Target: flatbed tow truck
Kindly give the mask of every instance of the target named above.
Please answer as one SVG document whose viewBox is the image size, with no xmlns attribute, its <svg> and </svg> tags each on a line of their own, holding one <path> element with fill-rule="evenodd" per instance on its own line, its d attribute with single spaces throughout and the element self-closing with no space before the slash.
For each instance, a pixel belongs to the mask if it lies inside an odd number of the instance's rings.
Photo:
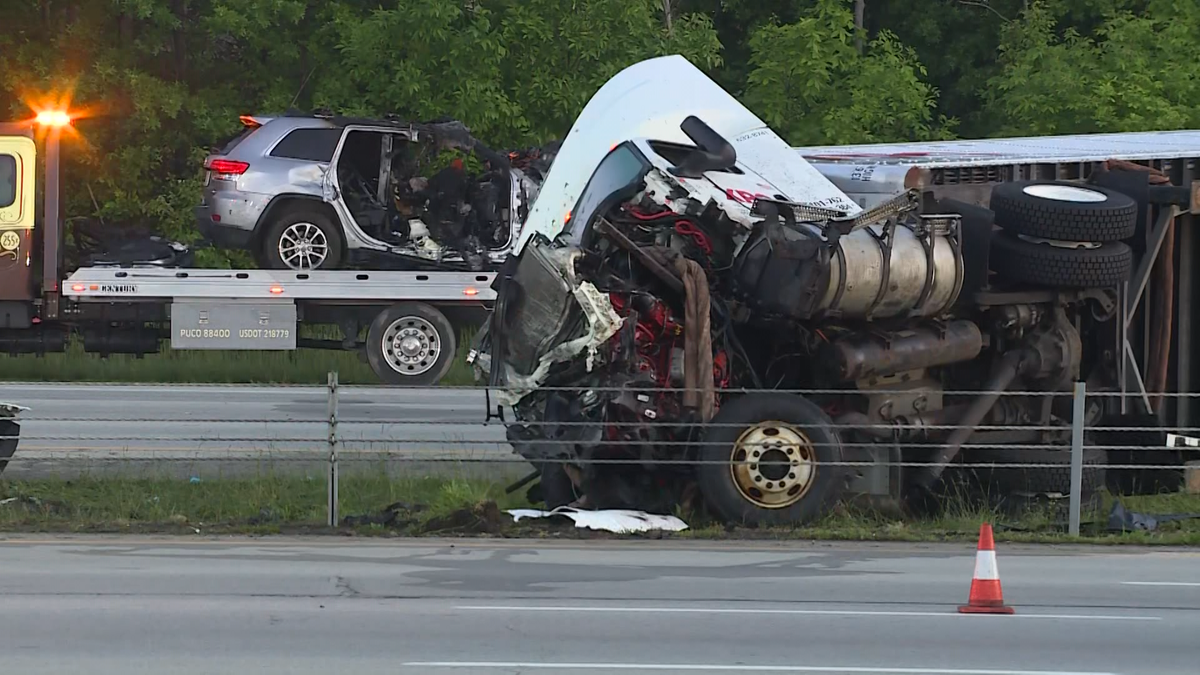
<svg viewBox="0 0 1200 675">
<path fill-rule="evenodd" d="M 11 354 L 64 352 L 73 333 L 79 335 L 85 352 L 101 354 L 157 354 L 165 338 L 175 350 L 288 350 L 314 348 L 358 350 L 383 383 L 431 386 L 442 379 L 455 359 L 458 330 L 484 317 L 494 299 L 492 272 L 406 271 L 296 271 L 174 268 L 151 265 L 83 267 L 67 272 L 63 268 L 63 227 L 59 204 L 59 170 L 62 136 L 71 123 L 69 113 L 43 110 L 33 121 L 0 125 L 0 350 Z M 343 336 L 340 340 L 301 338 L 299 328 L 308 325 L 336 325 Z M 44 194 L 42 213 L 37 213 L 35 194 L 41 181 Z M 366 340 L 358 339 L 365 327 Z"/>
</svg>

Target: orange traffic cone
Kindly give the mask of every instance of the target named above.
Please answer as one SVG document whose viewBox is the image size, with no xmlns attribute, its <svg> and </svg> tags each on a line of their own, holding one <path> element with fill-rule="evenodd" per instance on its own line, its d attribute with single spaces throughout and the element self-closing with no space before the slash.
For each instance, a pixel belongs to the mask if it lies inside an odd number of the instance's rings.
<svg viewBox="0 0 1200 675">
<path fill-rule="evenodd" d="M 990 523 L 983 523 L 981 527 L 974 573 L 968 603 L 958 608 L 959 613 L 984 614 L 1015 614 L 1014 609 L 1004 604 L 995 553 L 995 549 L 992 529 Z"/>
</svg>

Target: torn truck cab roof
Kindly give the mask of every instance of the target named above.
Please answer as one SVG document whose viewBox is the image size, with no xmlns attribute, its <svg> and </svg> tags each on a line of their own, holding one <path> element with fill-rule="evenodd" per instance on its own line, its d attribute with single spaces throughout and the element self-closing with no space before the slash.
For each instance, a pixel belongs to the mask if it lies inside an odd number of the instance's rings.
<svg viewBox="0 0 1200 675">
<path fill-rule="evenodd" d="M 862 208 L 829 181 L 753 113 L 682 56 L 674 55 L 645 60 L 626 68 L 607 81 L 588 102 L 564 140 L 531 211 L 514 252 L 519 253 L 532 236 L 539 233 L 552 241 L 562 232 L 595 169 L 605 157 L 621 143 L 635 141 L 661 142 L 696 147 L 680 125 L 694 115 L 732 145 L 737 155 L 736 171 L 706 171 L 703 179 L 670 178 L 687 189 L 690 181 L 705 181 L 704 189 L 688 190 L 694 197 L 719 195 L 724 210 L 741 214 L 740 220 L 749 220 L 749 208 L 757 196 L 841 211 L 850 216 L 857 215 Z"/>
</svg>

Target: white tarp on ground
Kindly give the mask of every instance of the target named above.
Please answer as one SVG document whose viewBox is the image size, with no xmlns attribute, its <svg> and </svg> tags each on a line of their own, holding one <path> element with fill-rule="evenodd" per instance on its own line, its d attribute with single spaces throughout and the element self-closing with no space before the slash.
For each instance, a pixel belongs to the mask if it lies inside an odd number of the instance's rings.
<svg viewBox="0 0 1200 675">
<path fill-rule="evenodd" d="M 565 517 L 571 519 L 578 528 L 600 530 L 616 533 L 628 533 L 652 531 L 682 531 L 689 527 L 680 519 L 673 516 L 657 515 L 639 511 L 625 510 L 600 510 L 594 511 L 582 510 L 569 507 L 559 507 L 551 511 L 545 511 L 533 509 L 514 509 L 506 511 L 517 521 L 527 518 Z"/>
</svg>

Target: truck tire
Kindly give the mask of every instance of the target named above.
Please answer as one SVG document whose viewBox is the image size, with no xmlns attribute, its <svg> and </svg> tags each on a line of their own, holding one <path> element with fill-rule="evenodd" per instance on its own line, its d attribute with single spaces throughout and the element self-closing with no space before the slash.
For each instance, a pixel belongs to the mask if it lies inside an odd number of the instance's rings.
<svg viewBox="0 0 1200 675">
<path fill-rule="evenodd" d="M 1133 237 L 1136 230 L 1138 211 L 1137 202 L 1129 195 L 1104 187 L 1076 184 L 1063 181 L 1022 181 L 1000 184 L 993 189 L 989 205 L 999 226 L 1009 232 L 1040 238 L 1068 241 L 1105 242 L 1121 241 Z"/>
<path fill-rule="evenodd" d="M 980 471 L 990 483 L 1004 492 L 1047 493 L 1061 493 L 1068 496 L 1071 488 L 1071 454 L 1069 449 L 1031 448 L 988 448 L 969 452 L 966 459 L 967 463 L 1028 464 L 1055 465 L 1038 467 L 982 467 Z M 1086 498 L 1105 486 L 1106 476 L 1107 453 L 1101 449 L 1084 447 L 1081 497 Z"/>
<path fill-rule="evenodd" d="M 1178 466 L 1178 469 L 1109 469 L 1107 473 L 1107 487 L 1111 493 L 1122 496 L 1147 495 L 1178 492 L 1184 485 L 1184 457 L 1178 449 L 1168 449 L 1167 444 L 1167 431 L 1155 415 L 1112 415 L 1102 421 L 1101 426 L 1110 428 L 1094 431 L 1093 436 L 1099 445 L 1106 447 L 1110 465 Z"/>
<path fill-rule="evenodd" d="M 801 396 L 778 393 L 756 393 L 728 400 L 721 407 L 704 434 L 698 452 L 697 481 L 700 491 L 711 510 L 723 521 L 730 524 L 763 525 L 786 525 L 808 523 L 822 516 L 840 497 L 845 487 L 845 468 L 828 464 L 842 461 L 841 440 L 830 419 L 819 407 Z M 778 463 L 769 466 L 747 463 L 757 458 Z"/>
<path fill-rule="evenodd" d="M 366 348 L 368 364 L 384 383 L 395 385 L 430 386 L 439 382 L 451 368 L 457 349 L 456 336 L 452 325 L 442 312 L 432 306 L 423 303 L 411 302 L 392 305 L 376 316 L 368 331 Z"/>
<path fill-rule="evenodd" d="M 1027 241 L 1009 233 L 999 233 L 993 240 L 990 261 L 992 270 L 1007 280 L 1054 288 L 1103 288 L 1121 284 L 1131 278 L 1133 262 L 1132 250 L 1125 243 L 1115 242 L 1102 244 L 1094 248 L 1069 248 L 1049 243 Z"/>
<path fill-rule="evenodd" d="M 306 209 L 302 210 L 289 210 L 270 223 L 264 235 L 261 256 L 269 269 L 299 270 L 330 270 L 339 268 L 343 255 L 343 239 L 340 226 L 319 210 Z"/>
</svg>

